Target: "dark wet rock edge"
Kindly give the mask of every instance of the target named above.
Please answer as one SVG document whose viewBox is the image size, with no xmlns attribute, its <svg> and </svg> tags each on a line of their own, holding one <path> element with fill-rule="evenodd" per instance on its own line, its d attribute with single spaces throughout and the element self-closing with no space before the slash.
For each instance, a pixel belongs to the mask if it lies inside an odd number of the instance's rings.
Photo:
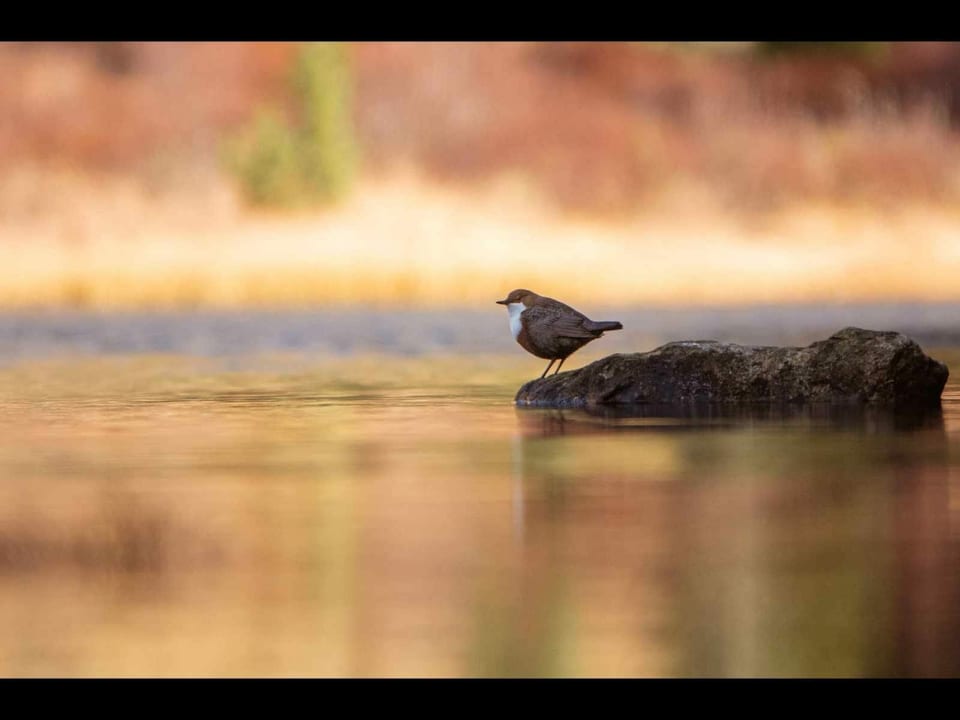
<svg viewBox="0 0 960 720">
<path fill-rule="evenodd" d="M 710 341 L 686 341 L 670 343 L 647 353 L 614 354 L 576 370 L 525 383 L 515 397 L 518 406 L 557 408 L 583 408 L 599 406 L 632 406 L 686 403 L 817 403 L 899 405 L 937 405 L 949 374 L 946 365 L 926 355 L 916 342 L 901 333 L 848 328 L 803 348 L 748 346 Z"/>
</svg>

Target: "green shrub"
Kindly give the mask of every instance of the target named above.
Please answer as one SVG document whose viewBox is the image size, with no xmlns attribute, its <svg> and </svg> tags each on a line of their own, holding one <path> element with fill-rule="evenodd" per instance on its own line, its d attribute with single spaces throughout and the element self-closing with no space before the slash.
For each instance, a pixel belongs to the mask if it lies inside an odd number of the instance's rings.
<svg viewBox="0 0 960 720">
<path fill-rule="evenodd" d="M 345 50 L 339 43 L 308 43 L 301 48 L 295 63 L 292 86 L 297 117 L 296 125 L 289 123 L 274 109 L 262 109 L 251 124 L 242 130 L 227 145 L 227 165 L 238 180 L 245 198 L 252 204 L 264 206 L 286 206 L 314 204 L 337 200 L 349 190 L 355 174 L 357 155 L 352 118 L 349 66 Z"/>
<path fill-rule="evenodd" d="M 310 195 L 322 199 L 339 197 L 347 191 L 353 178 L 356 156 L 351 113 L 350 75 L 345 52 L 342 45 L 315 43 L 306 46 L 301 52 L 296 65 L 294 81 L 297 96 L 302 106 L 302 126 L 299 133 L 298 153 L 305 190 Z"/>
<path fill-rule="evenodd" d="M 278 114 L 269 110 L 262 110 L 250 126 L 242 131 L 233 141 L 228 149 L 229 163 L 238 179 L 246 200 L 254 205 L 275 206 L 291 205 L 299 202 L 300 190 L 299 172 L 295 138 L 286 124 Z"/>
</svg>

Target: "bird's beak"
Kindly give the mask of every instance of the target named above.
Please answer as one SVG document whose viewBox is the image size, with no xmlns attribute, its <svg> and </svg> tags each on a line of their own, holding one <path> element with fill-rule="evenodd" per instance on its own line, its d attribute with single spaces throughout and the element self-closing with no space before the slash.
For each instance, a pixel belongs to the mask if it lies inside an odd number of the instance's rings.
<svg viewBox="0 0 960 720">
<path fill-rule="evenodd" d="M 496 304 L 506 305 L 508 304 L 506 299 L 502 300 L 496 301 L 495 300 Z"/>
</svg>

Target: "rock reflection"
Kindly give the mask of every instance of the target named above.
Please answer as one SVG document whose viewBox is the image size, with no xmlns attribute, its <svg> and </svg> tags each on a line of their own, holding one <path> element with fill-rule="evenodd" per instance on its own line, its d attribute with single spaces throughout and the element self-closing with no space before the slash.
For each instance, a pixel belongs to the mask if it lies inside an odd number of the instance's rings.
<svg viewBox="0 0 960 720">
<path fill-rule="evenodd" d="M 523 469 L 528 537 L 549 536 L 573 597 L 578 655 L 608 673 L 696 676 L 948 676 L 960 672 L 958 548 L 950 526 L 950 447 L 942 410 L 837 406 L 705 406 L 608 408 L 599 411 L 516 409 L 521 441 L 517 466 Z"/>
<path fill-rule="evenodd" d="M 541 435 L 545 437 L 570 433 L 592 433 L 639 428 L 668 428 L 671 432 L 685 428 L 699 432 L 713 428 L 725 430 L 753 424 L 780 425 L 796 428 L 809 427 L 877 433 L 920 430 L 935 431 L 944 429 L 944 416 L 941 406 L 905 406 L 896 408 L 854 404 L 796 404 L 756 403 L 744 404 L 691 403 L 674 405 L 660 404 L 595 406 L 582 409 L 544 409 L 524 407 L 516 408 L 519 423 L 527 437 Z"/>
</svg>

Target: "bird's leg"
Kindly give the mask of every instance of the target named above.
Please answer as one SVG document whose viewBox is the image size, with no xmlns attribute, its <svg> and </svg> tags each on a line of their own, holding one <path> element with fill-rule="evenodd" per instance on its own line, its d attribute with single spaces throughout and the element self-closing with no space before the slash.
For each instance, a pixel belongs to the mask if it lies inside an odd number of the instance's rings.
<svg viewBox="0 0 960 720">
<path fill-rule="evenodd" d="M 558 374 L 562 365 L 565 361 L 566 358 L 562 358 L 555 372 L 554 371 L 554 375 Z"/>
<path fill-rule="evenodd" d="M 553 364 L 556 360 L 556 358 L 555 358 L 553 359 L 552 359 L 542 375 L 540 379 L 543 379 L 549 371 Z"/>
</svg>

